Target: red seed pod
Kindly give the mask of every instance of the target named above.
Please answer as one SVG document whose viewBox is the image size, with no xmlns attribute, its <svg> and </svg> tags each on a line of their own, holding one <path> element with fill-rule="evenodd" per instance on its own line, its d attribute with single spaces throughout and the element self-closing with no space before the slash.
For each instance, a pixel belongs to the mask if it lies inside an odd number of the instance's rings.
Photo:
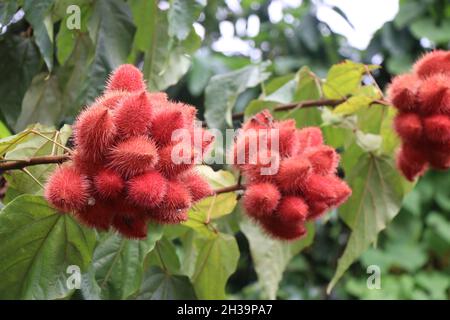
<svg viewBox="0 0 450 320">
<path fill-rule="evenodd" d="M 264 110 L 253 116 L 247 121 L 243 124 L 242 128 L 245 132 L 245 130 L 254 129 L 265 129 L 272 128 L 274 120 L 268 109 L 264 109 Z"/>
<path fill-rule="evenodd" d="M 269 216 L 265 217 L 260 221 L 263 228 L 269 235 L 277 239 L 282 240 L 288 241 L 295 240 L 305 235 L 307 231 L 305 227 L 303 222 L 293 223 L 287 222 L 281 219 L 280 215 L 274 215 Z"/>
<path fill-rule="evenodd" d="M 216 137 L 207 130 L 198 127 L 192 126 L 190 131 L 191 139 L 192 146 L 200 160 L 206 157 L 212 149 L 213 143 Z"/>
<path fill-rule="evenodd" d="M 124 178 L 129 178 L 154 168 L 154 167 L 158 161 L 158 152 L 155 143 L 150 139 L 143 136 L 137 136 L 139 137 L 134 137 L 120 143 L 111 150 L 108 156 L 109 161 L 110 161 L 108 165 L 113 169 L 120 173 Z"/>
<path fill-rule="evenodd" d="M 421 113 L 426 115 L 439 113 L 444 114 L 450 115 L 450 77 L 442 74 L 438 74 L 429 77 L 423 81 L 418 92 L 418 97 L 420 104 L 420 109 Z"/>
<path fill-rule="evenodd" d="M 156 223 L 165 224 L 178 224 L 188 220 L 188 210 L 186 209 L 178 209 L 160 208 L 152 210 L 149 214 L 149 219 L 156 222 Z"/>
<path fill-rule="evenodd" d="M 328 206 L 329 205 L 333 207 L 337 207 L 343 204 L 351 196 L 352 192 L 351 188 L 346 184 L 346 182 L 340 179 L 336 176 L 329 176 L 330 183 L 334 190 L 334 192 L 336 196 L 333 200 L 328 202 Z"/>
<path fill-rule="evenodd" d="M 302 188 L 305 184 L 307 180 L 312 173 L 312 166 L 310 162 L 306 157 L 300 156 L 295 156 L 297 157 L 287 158 L 282 160 L 280 167 L 279 172 L 276 176 L 276 180 L 281 190 L 287 194 L 292 193 L 298 193 Z"/>
<path fill-rule="evenodd" d="M 425 135 L 430 141 L 440 143 L 445 143 L 450 142 L 450 117 L 446 115 L 432 115 L 424 119 L 424 127 Z M 450 153 L 450 150 L 447 152 Z"/>
<path fill-rule="evenodd" d="M 421 149 L 417 149 L 409 144 L 403 144 L 397 156 L 397 166 L 403 174 L 409 181 L 413 181 L 417 176 L 422 176 L 428 167 L 428 165 L 425 153 Z"/>
<path fill-rule="evenodd" d="M 280 168 L 280 162 L 281 160 L 279 154 L 276 152 L 267 150 L 265 151 L 260 151 L 257 155 L 257 164 L 252 164 L 242 165 L 241 168 L 242 175 L 247 179 L 249 183 L 269 182 L 274 183 Z"/>
<path fill-rule="evenodd" d="M 71 165 L 64 165 L 57 168 L 49 178 L 45 187 L 45 197 L 49 203 L 59 210 L 63 212 L 75 211 L 83 209 L 87 205 L 89 197 L 90 186 L 88 178 L 82 174 Z"/>
<path fill-rule="evenodd" d="M 184 174 L 180 177 L 181 182 L 187 187 L 190 192 L 191 196 L 193 202 L 196 202 L 202 199 L 212 195 L 214 193 L 209 183 L 196 172 L 195 171 L 191 171 Z"/>
<path fill-rule="evenodd" d="M 161 208 L 161 210 L 165 209 L 165 208 L 173 210 L 181 209 L 182 210 L 189 209 L 192 203 L 192 199 L 189 191 L 182 183 L 175 181 L 168 181 L 167 186 L 167 190 L 166 195 L 163 202 L 165 204 Z"/>
<path fill-rule="evenodd" d="M 318 146 L 323 144 L 323 138 L 322 133 L 320 129 L 316 127 L 307 127 L 296 131 L 297 139 L 299 142 L 299 153 L 302 153 L 306 148 L 311 147 Z"/>
<path fill-rule="evenodd" d="M 304 155 L 308 159 L 312 166 L 314 173 L 321 175 L 325 175 L 334 174 L 338 166 L 339 160 L 339 156 L 335 150 L 331 147 L 325 145 L 321 145 L 323 146 L 312 147 L 305 150 Z"/>
<path fill-rule="evenodd" d="M 243 201 L 243 205 L 248 215 L 254 218 L 258 219 L 265 216 L 271 215 L 277 206 L 281 197 L 280 193 L 275 185 L 268 183 L 260 183 L 256 184 L 252 184 L 248 186 L 244 194 Z"/>
<path fill-rule="evenodd" d="M 142 239 L 146 238 L 148 229 L 147 224 L 148 218 L 143 215 L 129 215 L 131 216 L 123 215 L 115 215 L 112 222 L 112 226 L 121 234 L 126 237 L 132 239 Z"/>
<path fill-rule="evenodd" d="M 315 220 L 319 218 L 325 214 L 331 207 L 327 204 L 324 202 L 312 202 L 310 203 L 309 204 L 309 213 L 307 217 L 307 220 Z"/>
<path fill-rule="evenodd" d="M 111 146 L 113 144 L 116 134 L 116 127 L 109 109 L 108 109 L 102 105 L 94 104 L 94 105 L 83 110 L 78 117 L 74 124 L 74 139 L 76 147 L 91 161 L 97 161 L 102 160 L 105 153 Z"/>
<path fill-rule="evenodd" d="M 169 145 L 162 147 L 159 151 L 159 161 L 157 165 L 157 169 L 164 174 L 164 176 L 169 178 L 174 177 L 194 167 L 194 161 L 195 155 L 193 150 L 190 144 L 184 143 L 173 145 Z"/>
<path fill-rule="evenodd" d="M 96 160 L 92 160 L 87 152 L 79 148 L 76 148 L 72 154 L 72 158 L 74 166 L 80 173 L 91 176 L 91 175 L 95 175 L 98 171 L 103 169 L 104 165 L 103 164 L 103 159 Z"/>
<path fill-rule="evenodd" d="M 446 170 L 450 168 L 450 143 L 447 143 L 443 144 L 436 144 L 430 145 L 428 157 L 431 166 L 436 169 L 441 170 Z"/>
<path fill-rule="evenodd" d="M 107 83 L 106 90 L 108 92 L 116 90 L 121 90 L 130 92 L 147 90 L 146 88 L 141 71 L 133 65 L 129 64 L 124 64 L 117 68 L 112 74 L 109 78 Z"/>
<path fill-rule="evenodd" d="M 303 187 L 303 193 L 308 202 L 324 202 L 330 205 L 336 202 L 337 196 L 336 191 L 333 184 L 334 181 L 333 176 L 323 176 L 315 174 L 309 175 L 309 177 Z"/>
<path fill-rule="evenodd" d="M 113 208 L 106 203 L 96 200 L 95 204 L 86 206 L 83 210 L 78 211 L 75 215 L 78 220 L 83 224 L 89 227 L 97 229 L 97 230 L 106 231 L 108 230 L 110 226 L 114 216 L 114 212 Z"/>
<path fill-rule="evenodd" d="M 424 79 L 436 74 L 443 73 L 450 73 L 450 52 L 441 50 L 435 50 L 426 54 L 416 62 L 414 66 L 414 70 L 418 75 L 420 77 Z"/>
<path fill-rule="evenodd" d="M 405 112 L 415 111 L 417 107 L 417 100 L 416 95 L 420 82 L 416 75 L 412 74 L 404 74 L 394 77 L 388 88 L 388 96 L 391 103 L 398 109 Z"/>
<path fill-rule="evenodd" d="M 95 104 L 99 104 L 109 109 L 114 110 L 124 98 L 126 98 L 129 94 L 128 92 L 120 90 L 115 90 L 106 93 L 102 96 L 98 98 L 95 100 Z"/>
<path fill-rule="evenodd" d="M 177 130 L 185 128 L 184 116 L 181 110 L 177 109 L 160 109 L 155 115 L 152 125 L 151 133 L 156 142 L 161 146 L 164 146 L 172 142 L 172 134 Z"/>
<path fill-rule="evenodd" d="M 154 108 L 162 108 L 166 106 L 168 101 L 168 97 L 166 93 L 164 92 L 147 92 L 147 95 L 151 103 Z"/>
<path fill-rule="evenodd" d="M 289 157 L 295 155 L 299 151 L 300 143 L 296 135 L 296 130 L 297 132 L 295 120 L 291 119 L 283 121 L 276 122 L 274 127 L 280 131 L 278 132 L 279 138 L 279 153 L 281 157 Z M 271 132 L 268 134 L 271 135 Z"/>
<path fill-rule="evenodd" d="M 159 172 L 155 171 L 150 171 L 138 176 L 133 178 L 128 181 L 128 198 L 137 206 L 143 208 L 149 209 L 157 207 L 161 204 L 163 200 L 166 195 L 167 189 L 167 181 Z"/>
<path fill-rule="evenodd" d="M 277 209 L 277 214 L 279 215 L 280 219 L 288 223 L 296 223 L 305 221 L 308 214 L 308 210 L 309 210 L 308 206 L 302 198 L 295 196 L 287 196 L 282 198 Z"/>
<path fill-rule="evenodd" d="M 400 113 L 395 117 L 394 122 L 394 127 L 396 131 L 401 138 L 406 141 L 414 142 L 420 142 L 423 136 L 423 127 L 420 116 L 414 113 Z"/>
<path fill-rule="evenodd" d="M 140 93 L 133 94 L 123 100 L 116 109 L 114 115 L 114 121 L 119 133 L 120 138 L 124 140 L 134 136 L 149 135 L 152 117 L 152 106 L 145 91 Z"/>
<path fill-rule="evenodd" d="M 103 169 L 95 175 L 93 180 L 95 189 L 98 195 L 103 199 L 109 199 L 118 197 L 122 192 L 124 188 L 125 183 L 121 176 L 116 172 L 110 169 Z"/>
</svg>

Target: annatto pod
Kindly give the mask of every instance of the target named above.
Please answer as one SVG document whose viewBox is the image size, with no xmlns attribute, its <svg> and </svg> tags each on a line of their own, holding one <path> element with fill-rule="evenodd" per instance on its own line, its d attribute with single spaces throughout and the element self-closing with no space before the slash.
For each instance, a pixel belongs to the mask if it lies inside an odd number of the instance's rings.
<svg viewBox="0 0 450 320">
<path fill-rule="evenodd" d="M 135 239 L 142 239 L 146 238 L 147 234 L 148 225 L 147 224 L 148 218 L 143 215 L 115 215 L 112 222 L 112 226 L 120 233 L 128 238 Z"/>
<path fill-rule="evenodd" d="M 118 197 L 123 191 L 125 186 L 125 182 L 119 174 L 113 170 L 109 169 L 102 169 L 98 174 L 94 176 L 93 182 L 95 190 L 100 197 L 101 198 L 106 200 Z"/>
<path fill-rule="evenodd" d="M 424 79 L 428 78 L 430 76 L 441 73 L 450 74 L 450 51 L 436 50 L 426 54 L 420 59 L 415 63 L 413 68 L 415 73 L 420 77 Z"/>
<path fill-rule="evenodd" d="M 409 181 L 414 181 L 415 177 L 423 175 L 423 174 L 428 167 L 428 162 L 423 151 L 424 150 L 414 148 L 414 147 L 408 144 L 403 144 L 398 153 L 397 158 L 397 166 L 403 174 Z"/>
<path fill-rule="evenodd" d="M 305 235 L 307 231 L 303 222 L 291 223 L 285 221 L 278 215 L 272 215 L 259 220 L 264 230 L 271 236 L 277 239 L 288 241 L 297 239 Z"/>
<path fill-rule="evenodd" d="M 297 196 L 287 196 L 282 198 L 277 209 L 277 213 L 280 219 L 285 222 L 294 224 L 300 221 L 305 221 L 307 217 L 308 213 L 308 206 L 306 202 L 301 198 Z"/>
<path fill-rule="evenodd" d="M 196 172 L 193 170 L 183 174 L 180 178 L 181 182 L 186 186 L 190 193 L 193 202 L 196 202 L 206 197 L 213 195 L 213 191 L 211 187 L 208 182 L 204 179 Z"/>
<path fill-rule="evenodd" d="M 320 129 L 316 127 L 306 127 L 296 132 L 296 136 L 299 142 L 299 150 L 300 154 L 303 150 L 305 150 L 309 147 L 320 146 L 318 145 L 323 145 L 323 138 L 322 133 Z"/>
<path fill-rule="evenodd" d="M 107 92 L 102 96 L 101 96 L 95 100 L 95 104 L 99 104 L 102 105 L 107 108 L 113 110 L 119 105 L 121 101 L 129 95 L 129 92 L 120 90 L 116 90 Z"/>
<path fill-rule="evenodd" d="M 128 181 L 128 197 L 134 204 L 138 206 L 146 209 L 150 209 L 158 207 L 163 201 L 167 191 L 167 180 L 157 171 L 150 171 L 138 176 L 133 178 Z"/>
<path fill-rule="evenodd" d="M 156 113 L 151 130 L 152 136 L 158 144 L 158 145 L 163 146 L 171 144 L 172 134 L 176 130 L 185 128 L 185 121 L 183 113 L 179 108 L 171 108 L 169 109 L 161 109 Z"/>
<path fill-rule="evenodd" d="M 433 142 L 440 143 L 446 143 L 450 142 L 450 117 L 445 115 L 432 115 L 424 119 L 424 127 L 425 135 L 427 139 Z"/>
<path fill-rule="evenodd" d="M 335 149 L 325 145 L 321 145 L 323 146 L 318 146 L 309 148 L 302 154 L 308 159 L 312 166 L 313 172 L 320 175 L 327 176 L 325 175 L 335 174 L 338 166 L 339 160 L 339 156 L 335 150 Z"/>
<path fill-rule="evenodd" d="M 144 82 L 142 73 L 134 65 L 128 64 L 122 65 L 114 71 L 108 80 L 106 91 L 108 92 L 117 90 L 121 90 L 130 92 L 143 91 L 147 89 Z"/>
<path fill-rule="evenodd" d="M 47 182 L 45 189 L 45 197 L 49 203 L 62 212 L 77 211 L 81 210 L 87 206 L 90 195 L 90 186 L 88 178 L 80 173 L 72 164 L 65 164 L 56 169 Z"/>
<path fill-rule="evenodd" d="M 114 210 L 108 203 L 101 201 L 96 200 L 94 204 L 88 205 L 81 210 L 77 211 L 75 215 L 78 220 L 83 224 L 89 227 L 97 229 L 103 231 L 107 231 L 110 226 L 114 216 Z"/>
<path fill-rule="evenodd" d="M 418 93 L 418 99 L 421 113 L 425 115 L 436 114 L 445 114 L 450 115 L 450 75 L 436 74 L 422 81 Z"/>
<path fill-rule="evenodd" d="M 404 74 L 394 78 L 388 88 L 388 95 L 391 102 L 395 107 L 404 112 L 409 112 L 413 111 L 417 109 L 417 103 L 416 94 L 419 87 L 419 80 L 416 75 L 412 74 Z"/>
<path fill-rule="evenodd" d="M 248 186 L 243 198 L 243 205 L 247 213 L 252 217 L 256 218 L 260 218 L 266 216 L 271 215 L 278 205 L 281 195 L 276 186 L 270 183 L 258 183 L 256 184 L 252 184 Z"/>
<path fill-rule="evenodd" d="M 179 143 L 181 144 L 170 145 L 160 148 L 159 153 L 159 160 L 157 168 L 164 176 L 168 178 L 172 178 L 189 170 L 194 167 L 194 160 L 195 156 L 194 151 L 190 143 Z"/>
<path fill-rule="evenodd" d="M 312 173 L 312 164 L 306 157 L 302 156 L 298 156 L 294 157 L 283 159 L 280 165 L 279 172 L 276 176 L 276 180 L 281 190 L 285 193 L 297 193 L 301 191 L 305 183 L 309 177 Z"/>
<path fill-rule="evenodd" d="M 405 140 L 409 141 L 413 143 L 421 141 L 423 134 L 423 125 L 421 119 L 418 114 L 412 113 L 400 113 L 394 120 L 394 125 L 395 129 L 401 138 Z"/>
</svg>

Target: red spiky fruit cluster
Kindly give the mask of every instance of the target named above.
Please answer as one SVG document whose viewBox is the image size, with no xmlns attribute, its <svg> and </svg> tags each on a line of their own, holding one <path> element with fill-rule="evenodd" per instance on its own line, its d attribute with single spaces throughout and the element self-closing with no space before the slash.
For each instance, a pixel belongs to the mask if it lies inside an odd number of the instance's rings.
<svg viewBox="0 0 450 320">
<path fill-rule="evenodd" d="M 48 180 L 45 191 L 46 198 L 55 207 L 63 212 L 72 212 L 81 223 L 100 230 L 107 230 L 112 227 L 126 237 L 133 238 L 144 238 L 147 234 L 147 222 L 151 220 L 161 223 L 178 223 L 187 220 L 187 212 L 194 202 L 212 194 L 209 184 L 195 171 L 193 157 L 205 154 L 213 139 L 210 133 L 194 125 L 196 111 L 195 107 L 169 101 L 164 93 L 147 93 L 141 71 L 131 65 L 122 65 L 111 75 L 103 95 L 90 106 L 82 111 L 74 124 L 74 138 L 75 146 L 72 161 L 59 167 Z M 179 141 L 171 138 L 176 129 L 185 129 L 186 133 L 198 134 L 205 139 L 194 145 L 194 136 L 179 149 Z M 187 154 L 177 163 L 173 161 L 173 154 L 177 154 L 178 149 Z"/>
<path fill-rule="evenodd" d="M 395 77 L 390 84 L 388 92 L 390 101 L 399 111 L 394 121 L 394 128 L 402 140 L 402 144 L 397 157 L 397 166 L 406 178 L 411 181 L 420 176 L 430 167 L 442 170 L 450 169 L 450 51 L 436 50 L 425 55 L 414 64 L 413 72 Z"/>
<path fill-rule="evenodd" d="M 331 208 L 339 206 L 346 201 L 351 194 L 351 190 L 347 184 L 336 175 L 339 160 L 339 156 L 334 149 L 324 144 L 321 130 L 315 126 L 297 130 L 295 120 L 275 121 L 269 111 L 265 110 L 245 122 L 232 150 L 236 165 L 241 171 L 246 183 L 246 188 L 243 198 L 243 205 L 248 215 L 260 224 L 269 235 L 282 240 L 291 240 L 296 239 L 306 234 L 305 222 L 319 217 Z M 254 148 L 255 144 L 253 138 L 258 141 L 256 151 Z M 261 169 L 266 169 L 263 175 Z M 278 149 L 275 142 L 278 141 Z"/>
</svg>

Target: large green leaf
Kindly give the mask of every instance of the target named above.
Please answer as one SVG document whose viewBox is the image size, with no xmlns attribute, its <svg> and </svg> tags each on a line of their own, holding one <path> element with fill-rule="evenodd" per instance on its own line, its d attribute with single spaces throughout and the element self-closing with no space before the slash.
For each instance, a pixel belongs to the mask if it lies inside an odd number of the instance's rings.
<svg viewBox="0 0 450 320">
<path fill-rule="evenodd" d="M 33 28 L 33 32 L 36 43 L 46 64 L 50 72 L 53 68 L 53 24 L 51 17 L 50 10 L 55 0 L 43 0 L 38 2 L 31 0 L 24 0 L 23 9 L 25 13 L 25 17 Z"/>
<path fill-rule="evenodd" d="M 192 300 L 196 299 L 195 293 L 188 277 L 176 275 L 171 275 L 157 267 L 153 267 L 146 271 L 138 296 L 136 298 L 139 300 Z"/>
<path fill-rule="evenodd" d="M 152 91 L 156 91 L 163 90 L 172 85 L 176 84 L 179 79 L 187 72 L 190 66 L 192 58 L 192 54 L 201 46 L 201 39 L 192 28 L 188 36 L 185 40 L 181 41 L 171 37 L 168 30 L 169 26 L 167 13 L 160 10 L 153 10 L 153 16 L 147 17 L 148 21 L 145 22 L 151 26 L 150 32 L 146 35 L 151 39 L 149 45 L 145 51 L 143 73 L 148 82 L 148 88 Z"/>
<path fill-rule="evenodd" d="M 224 129 L 232 124 L 232 111 L 238 97 L 242 93 L 248 88 L 254 87 L 267 79 L 271 75 L 267 71 L 268 63 L 262 63 L 257 65 L 251 65 L 235 71 L 219 75 L 213 76 L 205 90 L 205 120 L 210 128 Z"/>
<path fill-rule="evenodd" d="M 193 284 L 196 294 L 199 299 L 225 299 L 225 288 L 227 281 L 230 276 L 236 269 L 239 256 L 239 249 L 236 240 L 233 236 L 221 233 L 216 233 L 212 236 L 207 238 L 191 232 L 186 240 L 185 255 L 183 263 L 183 269 L 190 278 Z"/>
<path fill-rule="evenodd" d="M 148 35 L 150 35 L 154 27 L 155 22 L 154 20 L 157 15 L 158 6 L 156 1 L 140 0 L 131 0 L 129 1 L 134 23 L 136 26 L 136 33 L 134 39 L 134 47 L 141 51 L 144 51 L 151 46 L 152 37 Z"/>
<path fill-rule="evenodd" d="M 437 24 L 432 17 L 424 17 L 413 22 L 410 27 L 413 34 L 418 38 L 426 38 L 436 43 L 441 44 L 447 44 L 450 40 L 450 22 L 447 18 L 440 22 L 442 23 Z"/>
<path fill-rule="evenodd" d="M 1 74 L 8 75 L 0 78 L 0 108 L 0 112 L 3 116 L 10 127 L 14 127 L 17 117 L 19 116 L 23 97 L 36 73 L 39 72 L 41 65 L 40 55 L 38 49 L 34 43 L 30 38 L 24 38 L 20 36 L 10 36 L 6 35 L 0 42 L 0 70 Z"/>
<path fill-rule="evenodd" d="M 168 29 L 170 37 L 175 37 L 179 40 L 185 40 L 188 36 L 192 29 L 192 24 L 196 21 L 202 10 L 206 5 L 207 0 L 171 0 L 170 7 L 168 14 L 169 27 Z"/>
<path fill-rule="evenodd" d="M 340 208 L 339 212 L 341 217 L 352 230 L 351 234 L 344 252 L 339 260 L 336 272 L 328 287 L 327 291 L 330 292 L 333 287 L 353 262 L 372 244 L 377 240 L 377 236 L 397 214 L 400 210 L 403 197 L 407 190 L 407 186 L 404 179 L 396 169 L 392 160 L 382 157 L 378 157 L 370 153 L 364 153 L 358 161 L 358 162 L 352 169 L 348 181 L 353 191 L 351 198 Z"/>
<path fill-rule="evenodd" d="M 93 262 L 92 266 L 95 279 L 101 290 L 100 297 L 103 299 L 127 299 L 139 290 L 143 278 L 144 270 L 144 260 L 148 253 L 154 248 L 156 241 L 162 237 L 162 228 L 154 225 L 150 225 L 146 240 L 132 240 L 126 239 L 115 233 L 111 233 L 102 238 L 95 250 L 93 258 Z"/>
<path fill-rule="evenodd" d="M 71 265 L 77 266 L 82 270 L 86 269 L 91 260 L 95 242 L 95 235 L 93 231 L 83 228 L 68 215 L 63 215 L 50 208 L 45 200 L 41 196 L 22 195 L 4 207 L 0 214 L 0 279 L 0 299 L 59 299 L 67 297 L 73 290 L 68 288 L 67 281 L 70 274 L 65 271 Z"/>
<path fill-rule="evenodd" d="M 15 126 L 16 132 L 25 129 L 28 124 L 39 122 L 46 125 L 54 125 L 59 120 L 62 109 L 62 96 L 58 77 L 53 74 L 49 76 L 45 73 L 41 73 L 34 77 L 34 78 L 22 101 L 22 110 Z"/>
<path fill-rule="evenodd" d="M 149 253 L 146 259 L 145 264 L 147 266 L 157 266 L 164 270 L 166 274 L 180 274 L 180 260 L 177 254 L 177 248 L 167 237 L 163 237 L 156 241 L 154 249 Z"/>
<path fill-rule="evenodd" d="M 5 26 L 3 25 L 8 25 L 14 15 L 17 11 L 19 7 L 19 5 L 16 1 L 10 0 L 8 0 L 1 3 L 0 4 L 0 25 Z"/>
<path fill-rule="evenodd" d="M 310 245 L 314 238 L 314 227 L 312 223 L 307 226 L 308 232 L 306 237 L 292 242 L 285 242 L 274 239 L 266 235 L 256 223 L 246 218 L 240 222 L 241 229 L 249 241 L 250 250 L 256 272 L 258 276 L 258 281 L 263 291 L 262 298 L 267 299 L 276 299 L 276 294 L 285 269 L 291 259 L 306 247 Z"/>
<path fill-rule="evenodd" d="M 92 14 L 89 20 L 88 27 L 89 34 L 95 46 L 95 56 L 90 68 L 88 79 L 89 83 L 89 89 L 87 95 L 89 101 L 91 101 L 101 93 L 108 75 L 113 69 L 126 62 L 131 49 L 135 28 L 132 21 L 131 13 L 127 4 L 120 0 L 96 0 Z"/>
</svg>

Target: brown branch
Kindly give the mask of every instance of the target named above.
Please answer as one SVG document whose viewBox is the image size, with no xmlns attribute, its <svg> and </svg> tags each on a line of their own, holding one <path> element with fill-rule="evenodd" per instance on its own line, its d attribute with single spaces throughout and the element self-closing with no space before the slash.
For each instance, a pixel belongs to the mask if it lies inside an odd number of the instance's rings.
<svg viewBox="0 0 450 320">
<path fill-rule="evenodd" d="M 276 112 L 289 110 L 293 109 L 300 108 L 319 107 L 322 106 L 335 107 L 344 102 L 348 99 L 319 99 L 317 100 L 306 100 L 304 101 L 278 105 L 272 110 Z M 238 120 L 244 118 L 244 113 L 242 112 L 240 113 L 236 113 L 232 115 L 232 120 Z M 371 104 L 389 105 L 388 101 L 382 100 L 374 100 Z"/>
<path fill-rule="evenodd" d="M 7 170 L 11 170 L 22 169 L 26 167 L 31 166 L 45 164 L 53 164 L 62 163 L 69 160 L 71 158 L 67 153 L 63 155 L 49 156 L 42 156 L 21 160 L 4 160 L 0 161 L 0 172 L 3 172 Z"/>
<path fill-rule="evenodd" d="M 245 188 L 245 186 L 239 184 L 235 184 L 237 185 L 234 185 L 218 189 L 214 190 L 214 192 L 216 195 L 224 193 L 232 192 L 242 190 L 246 189 Z"/>
</svg>

